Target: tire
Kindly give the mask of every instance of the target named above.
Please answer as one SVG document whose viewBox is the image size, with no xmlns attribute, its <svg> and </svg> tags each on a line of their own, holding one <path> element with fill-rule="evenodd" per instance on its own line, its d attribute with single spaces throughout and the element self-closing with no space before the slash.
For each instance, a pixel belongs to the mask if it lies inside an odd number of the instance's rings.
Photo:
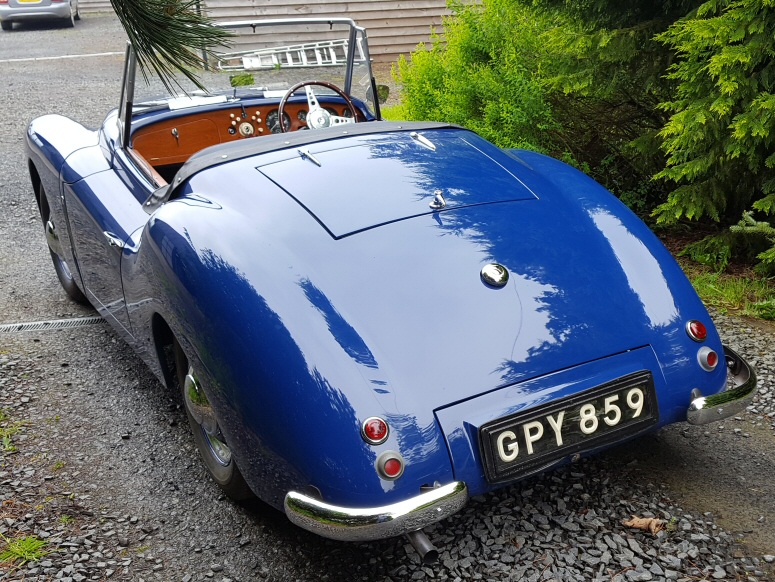
<svg viewBox="0 0 775 582">
<path fill-rule="evenodd" d="M 49 249 L 56 273 L 60 283 L 69 298 L 75 302 L 84 305 L 90 305 L 89 301 L 77 285 L 66 261 L 56 254 L 53 250 Z"/>
<path fill-rule="evenodd" d="M 75 26 L 75 19 L 76 21 L 75 15 L 77 11 L 77 6 L 74 11 L 73 0 L 70 0 L 69 5 L 69 16 L 65 18 L 65 22 L 64 26 L 67 28 L 71 28 Z"/>
<path fill-rule="evenodd" d="M 195 443 L 205 466 L 213 479 L 227 496 L 236 501 L 245 501 L 255 497 L 245 481 L 227 444 L 217 427 L 217 421 L 193 369 L 177 341 L 174 344 L 176 373 L 187 417 L 193 433 Z M 202 409 L 206 409 L 210 419 L 215 422 L 215 427 L 210 426 L 205 430 L 206 421 L 200 423 L 195 417 Z M 186 395 L 187 390 L 195 396 Z M 199 404 L 193 404 L 194 399 Z"/>
<path fill-rule="evenodd" d="M 13 27 L 13 22 L 4 20 L 0 22 L 0 29 L 1 27 L 3 31 L 11 31 Z"/>
<path fill-rule="evenodd" d="M 70 299 L 77 303 L 84 305 L 90 305 L 89 301 L 78 286 L 66 261 L 49 247 L 49 250 L 57 276 L 62 287 Z M 39 187 L 39 206 L 42 220 L 45 229 L 46 225 L 50 218 L 50 210 L 42 183 Z"/>
</svg>

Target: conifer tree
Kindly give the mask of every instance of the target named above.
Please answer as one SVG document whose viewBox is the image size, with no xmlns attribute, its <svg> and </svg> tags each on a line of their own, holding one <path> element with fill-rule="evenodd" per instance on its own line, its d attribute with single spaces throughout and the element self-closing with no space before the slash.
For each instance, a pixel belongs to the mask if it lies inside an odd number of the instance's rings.
<svg viewBox="0 0 775 582">
<path fill-rule="evenodd" d="M 668 165 L 657 176 L 673 182 L 678 186 L 657 210 L 660 221 L 671 222 L 683 217 L 694 218 L 708 217 L 718 221 L 737 221 L 748 207 L 770 215 L 775 213 L 775 27 L 775 0 L 712 0 L 702 5 L 694 14 L 680 20 L 659 36 L 659 40 L 674 51 L 678 60 L 670 67 L 668 76 L 677 83 L 675 97 L 660 106 L 671 116 L 661 132 Z"/>
</svg>

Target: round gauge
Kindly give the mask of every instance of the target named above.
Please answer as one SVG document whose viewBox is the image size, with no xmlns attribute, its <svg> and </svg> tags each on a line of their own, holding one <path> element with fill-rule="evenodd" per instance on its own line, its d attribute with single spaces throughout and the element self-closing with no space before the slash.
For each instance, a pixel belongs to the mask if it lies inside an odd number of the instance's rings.
<svg viewBox="0 0 775 582">
<path fill-rule="evenodd" d="M 298 111 L 297 117 L 300 122 L 306 122 L 307 116 L 307 112 L 304 108 Z"/>
<path fill-rule="evenodd" d="M 343 117 L 348 118 L 352 118 L 353 116 L 351 111 L 349 108 L 345 108 L 342 114 Z"/>
<path fill-rule="evenodd" d="M 280 133 L 281 129 L 279 123 L 278 112 L 276 109 L 269 112 L 266 117 L 267 126 L 268 126 L 271 133 Z M 285 130 L 289 131 L 291 127 L 291 122 L 290 118 L 287 114 L 283 113 L 282 123 Z"/>
<path fill-rule="evenodd" d="M 324 107 L 325 110 L 329 113 L 334 116 L 338 116 L 339 115 L 336 111 L 336 110 L 331 107 Z"/>
<path fill-rule="evenodd" d="M 248 122 L 242 122 L 239 126 L 239 133 L 244 137 L 249 137 L 253 135 L 254 131 L 253 125 Z"/>
</svg>

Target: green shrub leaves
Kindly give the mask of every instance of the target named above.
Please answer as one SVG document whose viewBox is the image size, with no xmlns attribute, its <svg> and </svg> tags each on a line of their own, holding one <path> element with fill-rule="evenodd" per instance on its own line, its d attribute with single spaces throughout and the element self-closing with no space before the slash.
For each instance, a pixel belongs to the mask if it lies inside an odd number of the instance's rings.
<svg viewBox="0 0 775 582">
<path fill-rule="evenodd" d="M 541 150 L 554 150 L 556 139 L 552 132 L 557 126 L 540 79 L 541 64 L 544 60 L 541 32 L 547 28 L 548 18 L 539 19 L 533 10 L 505 0 L 488 0 L 486 7 L 479 5 L 453 6 L 457 17 L 445 19 L 446 37 L 434 36 L 431 47 L 420 46 L 412 55 L 411 62 L 401 57 L 394 73 L 403 87 L 401 114 L 406 118 L 445 121 L 460 124 L 470 128 L 502 147 L 524 147 Z"/>
<path fill-rule="evenodd" d="M 676 82 L 675 98 L 661 103 L 660 108 L 671 116 L 661 131 L 662 148 L 667 155 L 666 166 L 656 176 L 678 185 L 655 211 L 661 222 L 673 222 L 682 218 L 708 218 L 729 223 L 739 219 L 744 210 L 752 208 L 771 215 L 775 209 L 773 204 L 775 155 L 773 148 L 775 136 L 775 35 L 775 3 L 771 0 L 746 0 L 732 1 L 712 0 L 699 7 L 695 13 L 679 20 L 656 38 L 674 52 L 678 59 L 667 71 L 667 77 Z"/>
</svg>

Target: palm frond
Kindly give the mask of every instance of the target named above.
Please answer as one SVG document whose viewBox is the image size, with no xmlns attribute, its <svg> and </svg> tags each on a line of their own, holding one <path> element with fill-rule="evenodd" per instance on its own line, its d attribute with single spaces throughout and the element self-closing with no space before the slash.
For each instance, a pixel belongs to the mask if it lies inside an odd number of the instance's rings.
<svg viewBox="0 0 775 582">
<path fill-rule="evenodd" d="M 149 72 L 155 73 L 170 93 L 181 86 L 176 80 L 176 73 L 180 72 L 198 87 L 204 89 L 196 72 L 204 63 L 203 56 L 233 34 L 228 30 L 212 26 L 212 20 L 200 12 L 198 0 L 111 0 L 112 5 L 136 52 L 141 71 L 147 81 Z"/>
</svg>

